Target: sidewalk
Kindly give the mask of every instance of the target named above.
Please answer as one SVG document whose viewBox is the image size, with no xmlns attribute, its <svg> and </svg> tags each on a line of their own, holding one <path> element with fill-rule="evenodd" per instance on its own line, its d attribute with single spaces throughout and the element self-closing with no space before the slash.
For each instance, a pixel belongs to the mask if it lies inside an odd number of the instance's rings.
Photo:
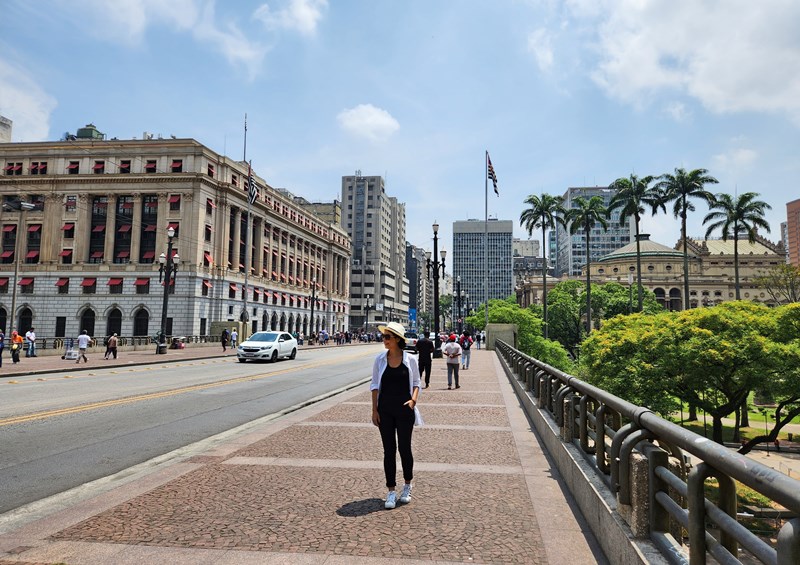
<svg viewBox="0 0 800 565">
<path fill-rule="evenodd" d="M 239 433 L 230 433 L 212 449 L 200 449 L 180 460 L 156 467 L 153 473 L 0 535 L 0 565 L 65 563 L 70 565 L 129 564 L 247 564 L 408 565 L 413 563 L 566 564 L 606 562 L 534 434 L 493 352 L 475 350 L 470 369 L 462 372 L 460 390 L 447 390 L 444 362 L 435 359 L 430 388 L 421 392 L 419 406 L 427 424 L 414 431 L 415 480 L 412 501 L 393 510 L 383 509 L 384 485 L 380 436 L 370 421 L 370 396 L 367 383 L 273 419 L 267 418 Z"/>
</svg>

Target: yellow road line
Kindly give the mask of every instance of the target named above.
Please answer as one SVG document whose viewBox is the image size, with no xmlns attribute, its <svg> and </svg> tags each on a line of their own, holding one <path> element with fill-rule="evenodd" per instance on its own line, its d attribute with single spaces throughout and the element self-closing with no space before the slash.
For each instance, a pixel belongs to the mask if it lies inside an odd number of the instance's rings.
<svg viewBox="0 0 800 565">
<path fill-rule="evenodd" d="M 303 369 L 315 368 L 326 365 L 328 361 L 315 363 L 310 363 L 281 370 L 198 385 L 194 385 L 165 391 L 115 399 L 76 406 L 45 411 L 0 419 L 0 427 L 82 412 L 119 405 L 129 404 L 142 401 L 158 399 L 186 393 L 210 389 L 245 382 L 258 380 Z M 343 360 L 348 360 L 366 356 L 365 354 L 346 356 Z"/>
</svg>

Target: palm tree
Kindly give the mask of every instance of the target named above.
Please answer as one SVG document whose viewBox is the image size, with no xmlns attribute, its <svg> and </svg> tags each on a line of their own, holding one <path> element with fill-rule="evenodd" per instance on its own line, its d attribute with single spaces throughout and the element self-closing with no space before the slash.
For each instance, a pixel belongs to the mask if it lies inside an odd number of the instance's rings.
<svg viewBox="0 0 800 565">
<path fill-rule="evenodd" d="M 735 198 L 728 194 L 721 193 L 716 195 L 710 207 L 710 211 L 703 220 L 703 224 L 711 222 L 706 231 L 706 239 L 715 230 L 720 229 L 722 233 L 722 240 L 727 241 L 729 237 L 733 237 L 734 247 L 735 299 L 740 300 L 738 245 L 739 235 L 746 233 L 751 244 L 755 242 L 758 227 L 770 232 L 769 224 L 764 218 L 765 212 L 771 209 L 770 205 L 763 201 L 755 200 L 760 194 L 752 192 L 747 192 Z"/>
<path fill-rule="evenodd" d="M 635 223 L 635 228 L 637 263 L 638 312 L 643 310 L 643 292 L 641 270 L 640 229 L 641 215 L 645 213 L 644 205 L 650 206 L 653 216 L 660 207 L 666 214 L 666 208 L 663 202 L 661 191 L 654 187 L 649 186 L 654 180 L 655 176 L 647 176 L 639 178 L 631 173 L 630 178 L 620 177 L 608 187 L 617 191 L 610 201 L 608 208 L 608 217 L 616 208 L 621 208 L 619 221 L 622 225 L 628 217 L 633 216 Z"/>
<path fill-rule="evenodd" d="M 607 211 L 600 196 L 593 196 L 588 200 L 580 196 L 573 201 L 573 208 L 567 210 L 565 219 L 570 229 L 570 233 L 574 234 L 583 228 L 586 241 L 586 275 L 587 315 L 587 334 L 591 333 L 591 277 L 590 273 L 591 259 L 590 234 L 595 224 L 600 224 L 605 231 L 609 227 L 606 219 Z"/>
<path fill-rule="evenodd" d="M 654 186 L 663 193 L 663 205 L 673 202 L 673 213 L 675 218 L 681 217 L 681 238 L 684 256 L 684 309 L 688 310 L 690 306 L 689 299 L 689 275 L 687 237 L 686 231 L 687 213 L 696 209 L 690 199 L 697 198 L 705 201 L 710 205 L 714 199 L 713 194 L 705 189 L 705 184 L 717 184 L 718 180 L 709 175 L 707 169 L 695 169 L 688 172 L 682 168 L 675 168 L 674 175 L 666 174 L 659 176 L 659 182 Z"/>
<path fill-rule="evenodd" d="M 531 237 L 533 230 L 540 227 L 542 231 L 543 283 L 543 337 L 548 340 L 547 281 L 546 240 L 546 229 L 555 228 L 557 222 L 565 226 L 563 218 L 565 211 L 562 204 L 563 198 L 544 194 L 540 196 L 531 194 L 523 202 L 531 207 L 522 211 L 520 215 L 521 224 Z"/>
</svg>

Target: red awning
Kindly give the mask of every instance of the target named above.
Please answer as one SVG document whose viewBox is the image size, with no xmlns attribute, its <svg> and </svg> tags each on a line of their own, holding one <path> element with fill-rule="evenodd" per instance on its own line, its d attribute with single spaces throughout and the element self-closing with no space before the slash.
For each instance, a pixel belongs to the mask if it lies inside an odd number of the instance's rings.
<svg viewBox="0 0 800 565">
<path fill-rule="evenodd" d="M 72 256 L 73 250 L 69 249 L 65 249 L 60 252 L 59 256 L 64 257 Z"/>
<path fill-rule="evenodd" d="M 285 293 L 282 293 L 282 297 L 285 299 L 289 298 L 287 297 L 289 296 Z"/>
<path fill-rule="evenodd" d="M 8 283 L 8 277 L 0 277 L 0 286 L 6 286 Z"/>
<path fill-rule="evenodd" d="M 70 230 L 74 228 L 74 223 L 72 223 L 68 222 L 63 225 L 61 229 L 64 230 Z"/>
<path fill-rule="evenodd" d="M 144 230 L 145 232 L 149 232 L 156 231 L 157 228 L 156 225 L 146 225 Z"/>
<path fill-rule="evenodd" d="M 3 228 L 3 232 L 8 232 L 15 231 L 17 227 L 16 225 L 4 225 Z"/>
<path fill-rule="evenodd" d="M 4 168 L 5 171 L 9 171 L 14 170 L 15 165 L 14 164 L 10 164 L 5 167 Z"/>
<path fill-rule="evenodd" d="M 96 278 L 84 278 L 80 286 L 86 287 L 89 286 L 94 286 L 96 283 Z"/>
<path fill-rule="evenodd" d="M 75 162 L 77 163 L 70 163 L 67 167 L 67 169 L 71 169 L 70 170 L 79 168 L 79 163 Z"/>
<path fill-rule="evenodd" d="M 35 258 L 39 256 L 39 251 L 33 250 L 31 251 L 29 251 L 26 256 L 27 259 Z"/>
<path fill-rule="evenodd" d="M 33 283 L 34 279 L 35 278 L 23 278 L 19 281 L 18 285 L 21 286 L 27 286 Z"/>
<path fill-rule="evenodd" d="M 120 208 L 123 209 L 128 209 L 133 208 L 133 202 L 123 202 L 121 203 L 120 204 Z"/>
<path fill-rule="evenodd" d="M 92 168 L 94 169 L 92 170 L 96 170 L 104 168 L 105 164 L 104 162 L 96 162 Z"/>
<path fill-rule="evenodd" d="M 151 162 L 147 162 L 145 166 L 146 169 L 155 169 L 157 165 L 155 161 Z"/>
<path fill-rule="evenodd" d="M 204 256 L 206 260 L 210 263 L 213 263 L 213 259 L 209 252 L 204 252 Z"/>
<path fill-rule="evenodd" d="M 151 279 L 147 278 L 137 278 L 134 283 L 135 286 L 138 286 L 149 285 Z"/>
<path fill-rule="evenodd" d="M 123 278 L 110 278 L 107 285 L 111 286 L 118 285 L 123 283 Z"/>
<path fill-rule="evenodd" d="M 276 277 L 278 276 L 277 273 L 278 272 L 272 271 L 272 276 Z"/>
<path fill-rule="evenodd" d="M 119 227 L 118 232 L 121 233 L 125 233 L 130 231 L 133 225 L 129 224 L 124 224 Z"/>
<path fill-rule="evenodd" d="M 59 287 L 67 285 L 69 281 L 69 278 L 65 277 L 66 278 L 59 278 L 55 284 L 55 286 L 57 286 Z"/>
<path fill-rule="evenodd" d="M 129 257 L 129 251 L 125 250 L 121 251 L 117 254 L 118 259 L 119 258 L 124 258 Z"/>
<path fill-rule="evenodd" d="M 203 280 L 203 286 L 210 289 L 211 287 L 212 289 L 212 284 L 211 282 L 207 280 Z"/>
<path fill-rule="evenodd" d="M 94 227 L 92 231 L 95 232 L 101 232 L 105 230 L 105 225 L 98 225 Z"/>
<path fill-rule="evenodd" d="M 174 196 L 169 197 L 168 202 L 171 203 L 175 203 L 180 201 L 181 200 L 181 196 L 177 195 L 172 195 Z"/>
<path fill-rule="evenodd" d="M 147 208 L 155 208 L 158 206 L 158 202 L 148 201 L 144 203 L 144 206 Z"/>
<path fill-rule="evenodd" d="M 102 251 L 96 251 L 91 254 L 91 258 L 101 258 L 104 256 L 104 252 Z"/>
<path fill-rule="evenodd" d="M 130 162 L 122 162 L 119 164 L 119 168 L 122 169 L 126 169 L 130 168 L 131 164 Z"/>
<path fill-rule="evenodd" d="M 280 277 L 282 280 L 286 280 L 287 277 L 286 276 L 283 272 L 282 274 L 281 272 Z"/>
<path fill-rule="evenodd" d="M 260 295 L 261 291 L 262 290 L 258 288 L 254 288 L 253 290 L 254 296 L 256 296 Z"/>
<path fill-rule="evenodd" d="M 174 223 L 168 223 L 168 228 L 171 228 L 177 230 L 179 227 L 179 223 L 172 222 Z"/>
<path fill-rule="evenodd" d="M 29 226 L 28 227 L 28 232 L 36 232 L 40 230 L 41 226 L 40 224 L 33 224 Z"/>
<path fill-rule="evenodd" d="M 178 160 L 174 160 L 171 164 L 171 167 L 175 168 L 176 167 L 181 167 L 182 165 L 182 161 Z"/>
<path fill-rule="evenodd" d="M 146 251 L 142 256 L 143 259 L 150 259 L 155 257 L 155 251 Z"/>
<path fill-rule="evenodd" d="M 216 208 L 216 206 L 211 198 L 207 198 L 207 204 L 211 206 L 212 208 Z"/>
<path fill-rule="evenodd" d="M 7 258 L 13 256 L 14 252 L 10 250 L 9 250 L 1 252 L 0 254 L 0 258 Z"/>
<path fill-rule="evenodd" d="M 236 292 L 238 291 L 238 287 L 237 284 L 233 283 L 230 283 L 229 288 L 234 291 Z"/>
</svg>

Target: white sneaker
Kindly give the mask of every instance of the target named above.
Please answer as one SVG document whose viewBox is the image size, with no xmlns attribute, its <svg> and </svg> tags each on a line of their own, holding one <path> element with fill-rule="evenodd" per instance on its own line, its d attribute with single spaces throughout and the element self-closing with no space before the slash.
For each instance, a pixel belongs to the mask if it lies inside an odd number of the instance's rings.
<svg viewBox="0 0 800 565">
<path fill-rule="evenodd" d="M 410 502 L 411 496 L 412 484 L 405 484 L 402 491 L 400 498 L 400 502 L 406 504 Z"/>
<path fill-rule="evenodd" d="M 385 502 L 385 509 L 394 509 L 396 506 L 396 491 L 393 490 L 388 492 Z"/>
</svg>

